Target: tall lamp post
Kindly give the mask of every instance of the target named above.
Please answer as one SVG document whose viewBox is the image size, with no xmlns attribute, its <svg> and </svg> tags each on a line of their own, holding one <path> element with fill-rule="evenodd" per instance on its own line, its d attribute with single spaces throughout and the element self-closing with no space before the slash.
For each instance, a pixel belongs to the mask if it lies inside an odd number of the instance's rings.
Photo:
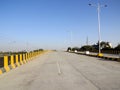
<svg viewBox="0 0 120 90">
<path fill-rule="evenodd" d="M 98 19 L 98 33 L 99 43 L 98 41 L 99 45 L 99 51 L 98 56 L 103 56 L 103 54 L 101 52 L 101 46 L 100 44 L 101 40 L 100 29 L 100 8 L 103 7 L 107 7 L 107 5 L 101 5 L 98 1 L 98 4 L 94 5 L 90 3 L 89 6 L 97 7 Z"/>
</svg>

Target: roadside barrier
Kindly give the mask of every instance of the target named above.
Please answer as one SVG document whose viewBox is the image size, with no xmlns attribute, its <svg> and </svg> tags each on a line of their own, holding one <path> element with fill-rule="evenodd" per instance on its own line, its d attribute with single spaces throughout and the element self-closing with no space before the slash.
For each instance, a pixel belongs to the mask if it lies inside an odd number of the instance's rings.
<svg viewBox="0 0 120 90">
<path fill-rule="evenodd" d="M 47 51 L 35 51 L 33 52 L 26 53 L 22 54 L 18 54 L 9 56 L 6 56 L 0 57 L 0 75 L 5 72 L 11 71 L 10 70 L 20 66 L 21 65 L 25 64 L 31 60 L 33 60 L 31 59 L 41 54 L 43 54 Z"/>
<path fill-rule="evenodd" d="M 6 72 L 10 71 L 10 69 L 8 65 L 10 64 L 8 61 L 8 56 L 4 56 L 4 68 L 6 71 Z"/>
<path fill-rule="evenodd" d="M 102 58 L 107 60 L 116 61 L 120 62 L 120 57 L 116 58 L 118 57 L 112 57 L 104 56 L 100 56 L 92 54 L 88 54 L 77 52 L 76 53 L 77 54 L 79 54 L 88 56 L 95 57 Z M 69 52 L 71 53 L 75 53 L 75 52 Z"/>
<path fill-rule="evenodd" d="M 14 57 L 12 54 L 10 57 L 11 62 L 11 66 L 13 70 L 15 67 L 15 66 L 14 62 L 15 64 Z"/>
<path fill-rule="evenodd" d="M 28 62 L 28 54 L 26 52 L 25 57 L 26 62 Z"/>
<path fill-rule="evenodd" d="M 16 64 L 19 68 L 20 64 L 19 61 L 21 60 L 18 59 L 18 55 L 15 55 Z"/>
<path fill-rule="evenodd" d="M 19 54 L 20 62 L 21 65 L 23 65 L 23 63 L 22 54 Z"/>
<path fill-rule="evenodd" d="M 5 73 L 4 64 L 4 57 L 0 57 L 0 66 L 1 70 L 0 68 L 0 73 L 1 75 L 4 71 Z"/>
<path fill-rule="evenodd" d="M 25 54 L 23 54 L 23 58 L 21 59 L 23 59 L 23 63 L 26 64 L 27 63 L 25 58 Z"/>
</svg>

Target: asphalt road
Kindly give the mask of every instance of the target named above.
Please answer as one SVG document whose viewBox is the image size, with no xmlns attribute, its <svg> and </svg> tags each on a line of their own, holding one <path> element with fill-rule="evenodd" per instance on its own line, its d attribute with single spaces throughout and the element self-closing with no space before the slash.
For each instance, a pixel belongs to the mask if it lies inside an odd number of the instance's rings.
<svg viewBox="0 0 120 90">
<path fill-rule="evenodd" d="M 10 72 L 2 74 L 0 77 L 0 90 L 120 90 L 120 62 L 110 61 L 105 60 L 98 58 L 85 56 L 83 55 L 78 55 L 73 53 L 61 52 L 50 52 L 48 53 L 43 55 L 35 58 L 28 63 L 21 66 L 10 71 Z"/>
</svg>

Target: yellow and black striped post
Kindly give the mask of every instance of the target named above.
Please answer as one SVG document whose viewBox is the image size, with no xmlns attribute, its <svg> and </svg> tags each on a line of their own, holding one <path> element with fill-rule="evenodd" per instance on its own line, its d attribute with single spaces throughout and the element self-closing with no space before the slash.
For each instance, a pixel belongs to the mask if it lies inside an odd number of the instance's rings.
<svg viewBox="0 0 120 90">
<path fill-rule="evenodd" d="M 31 58 L 31 53 L 29 53 L 29 61 Z"/>
<path fill-rule="evenodd" d="M 4 68 L 6 71 L 6 72 L 10 71 L 10 69 L 8 65 L 8 56 L 4 56 Z"/>
<path fill-rule="evenodd" d="M 19 68 L 20 65 L 18 61 L 18 55 L 15 55 L 16 60 L 16 64 Z"/>
<path fill-rule="evenodd" d="M 19 54 L 20 58 L 20 63 L 22 66 L 23 63 L 22 58 L 22 54 Z"/>
<path fill-rule="evenodd" d="M 28 61 L 28 54 L 26 52 L 25 56 L 27 63 Z"/>
<path fill-rule="evenodd" d="M 15 62 L 14 57 L 12 54 L 10 57 L 11 63 L 11 67 L 14 68 L 15 68 L 15 65 L 14 62 L 15 64 L 14 60 Z"/>
<path fill-rule="evenodd" d="M 23 63 L 26 63 L 25 56 L 25 54 L 23 54 Z"/>
<path fill-rule="evenodd" d="M 28 60 L 28 62 L 30 58 L 29 57 L 29 53 L 27 53 Z"/>
<path fill-rule="evenodd" d="M 2 70 L 0 70 L 0 76 L 2 74 Z"/>
<path fill-rule="evenodd" d="M 4 57 L 0 57 L 0 76 L 3 72 L 1 68 L 4 67 Z"/>
</svg>

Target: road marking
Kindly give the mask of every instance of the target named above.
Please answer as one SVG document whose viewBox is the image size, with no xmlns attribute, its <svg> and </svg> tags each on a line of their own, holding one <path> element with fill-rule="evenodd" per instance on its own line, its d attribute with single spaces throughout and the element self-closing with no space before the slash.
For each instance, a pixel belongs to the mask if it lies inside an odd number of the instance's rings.
<svg viewBox="0 0 120 90">
<path fill-rule="evenodd" d="M 57 60 L 57 62 L 58 74 L 61 75 L 61 71 L 60 64 Z"/>
</svg>

